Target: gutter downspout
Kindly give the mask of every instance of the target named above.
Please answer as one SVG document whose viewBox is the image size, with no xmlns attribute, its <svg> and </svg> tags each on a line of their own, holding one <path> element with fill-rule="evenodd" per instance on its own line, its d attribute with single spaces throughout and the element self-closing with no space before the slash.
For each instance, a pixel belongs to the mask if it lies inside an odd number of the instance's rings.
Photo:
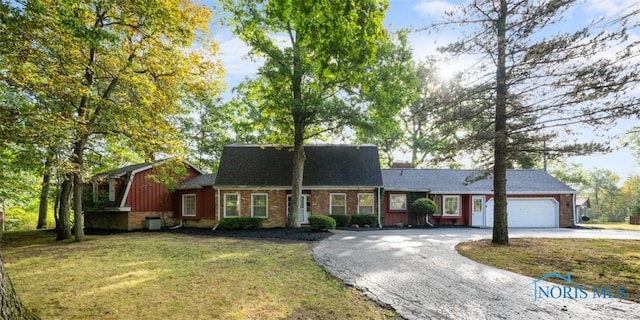
<svg viewBox="0 0 640 320">
<path fill-rule="evenodd" d="M 576 209 L 576 194 L 575 191 L 572 195 L 572 211 L 574 219 L 573 220 L 573 227 L 575 227 L 577 226 L 577 222 L 576 222 L 578 219 Z"/>
<path fill-rule="evenodd" d="M 378 228 L 380 229 L 382 228 L 381 221 L 381 208 L 382 204 L 381 199 L 381 188 L 377 188 L 378 204 L 377 208 L 378 214 Z"/>
<path fill-rule="evenodd" d="M 217 223 L 212 229 L 212 231 L 216 230 L 220 223 L 220 212 L 219 208 L 220 204 L 219 205 L 220 195 L 220 189 L 218 188 L 216 188 L 216 203 L 215 210 Z"/>
</svg>

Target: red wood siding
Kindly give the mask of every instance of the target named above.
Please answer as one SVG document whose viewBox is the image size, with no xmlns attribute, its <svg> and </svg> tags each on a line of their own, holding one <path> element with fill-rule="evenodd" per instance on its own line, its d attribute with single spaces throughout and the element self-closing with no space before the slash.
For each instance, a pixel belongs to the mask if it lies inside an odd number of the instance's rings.
<svg viewBox="0 0 640 320">
<path fill-rule="evenodd" d="M 174 192 L 173 201 L 174 205 L 173 210 L 175 217 L 179 217 L 183 219 L 215 219 L 216 217 L 215 209 L 216 193 L 214 188 L 210 186 L 207 186 L 200 189 L 178 190 Z M 182 217 L 182 194 L 196 194 L 196 216 L 190 216 Z"/>
<path fill-rule="evenodd" d="M 383 196 L 382 219 L 382 226 L 395 226 L 399 224 L 405 226 L 409 224 L 409 210 L 410 206 L 408 193 L 404 192 L 385 192 Z M 390 201 L 390 194 L 404 194 L 407 198 L 406 210 L 391 210 L 389 205 Z"/>
<path fill-rule="evenodd" d="M 170 211 L 173 207 L 171 198 L 168 191 L 160 184 L 149 178 L 149 176 L 156 173 L 155 167 L 135 174 L 128 196 L 125 202 L 125 206 L 130 206 L 132 212 L 138 212 L 142 211 L 146 212 L 153 211 Z M 185 181 L 201 174 L 194 169 L 188 166 L 188 176 L 181 181 Z"/>
</svg>

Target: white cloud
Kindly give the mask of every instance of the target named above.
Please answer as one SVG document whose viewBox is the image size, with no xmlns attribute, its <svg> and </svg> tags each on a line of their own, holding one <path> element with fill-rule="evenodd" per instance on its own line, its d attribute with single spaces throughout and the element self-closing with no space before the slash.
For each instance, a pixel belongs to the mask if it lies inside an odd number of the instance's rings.
<svg viewBox="0 0 640 320">
<path fill-rule="evenodd" d="M 634 10 L 638 10 L 640 6 L 637 0 L 590 0 L 587 5 L 587 9 L 590 13 L 595 14 L 604 14 L 609 16 L 614 15 L 629 14 Z"/>
<path fill-rule="evenodd" d="M 245 77 L 255 75 L 259 67 L 262 65 L 263 61 L 255 61 L 247 55 L 250 51 L 250 49 L 244 42 L 237 38 L 230 38 L 224 39 L 218 38 L 217 40 L 219 44 L 221 54 L 221 58 L 226 72 L 227 81 L 229 88 L 233 88 L 240 81 Z"/>
<path fill-rule="evenodd" d="M 457 6 L 453 4 L 446 1 L 434 0 L 436 1 L 425 1 L 421 3 L 415 7 L 418 13 L 424 16 L 437 16 L 439 17 L 444 15 L 445 11 L 451 11 Z"/>
</svg>

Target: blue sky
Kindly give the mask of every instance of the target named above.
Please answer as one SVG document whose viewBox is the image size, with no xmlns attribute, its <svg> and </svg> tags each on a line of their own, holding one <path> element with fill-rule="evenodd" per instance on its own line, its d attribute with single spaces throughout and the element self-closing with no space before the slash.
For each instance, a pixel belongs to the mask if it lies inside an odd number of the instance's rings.
<svg viewBox="0 0 640 320">
<path fill-rule="evenodd" d="M 441 18 L 443 11 L 465 1 L 417 0 L 389 0 L 390 6 L 384 24 L 390 30 L 394 30 L 411 27 L 418 28 L 429 25 L 433 21 Z M 216 23 L 212 28 L 213 33 L 220 46 L 222 54 L 221 58 L 226 70 L 226 80 L 229 91 L 246 77 L 253 77 L 261 61 L 253 61 L 246 56 L 248 49 L 239 39 L 234 38 L 230 31 Z M 570 28 L 601 17 L 627 11 L 631 8 L 638 8 L 639 4 L 637 0 L 586 0 L 582 5 L 566 13 L 566 27 Z M 570 158 L 566 161 L 580 163 L 587 169 L 596 167 L 609 169 L 617 173 L 623 180 L 630 174 L 640 174 L 640 171 L 628 149 L 624 148 L 609 154 Z M 409 36 L 410 44 L 414 51 L 414 59 L 421 60 L 435 52 L 436 47 L 456 39 L 458 35 L 454 30 L 436 35 L 423 32 L 414 33 Z M 614 128 L 600 132 L 590 129 L 585 130 L 577 139 L 581 141 L 595 140 L 610 143 L 613 148 L 619 145 L 617 139 L 609 139 L 608 136 L 616 136 L 635 126 L 640 126 L 640 120 L 621 120 Z M 640 40 L 640 34 L 634 34 L 635 39 Z"/>
</svg>

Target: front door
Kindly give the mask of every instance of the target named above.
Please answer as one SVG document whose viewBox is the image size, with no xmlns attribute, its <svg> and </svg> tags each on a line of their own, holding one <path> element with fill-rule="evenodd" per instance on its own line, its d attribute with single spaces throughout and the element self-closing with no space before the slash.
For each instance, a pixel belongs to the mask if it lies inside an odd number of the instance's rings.
<svg viewBox="0 0 640 320">
<path fill-rule="evenodd" d="M 485 225 L 485 196 L 472 196 L 472 226 L 479 227 L 484 227 Z"/>
<path fill-rule="evenodd" d="M 298 212 L 299 218 L 298 216 L 299 222 L 300 223 L 308 223 L 308 218 L 310 211 L 310 195 L 306 194 L 302 194 L 300 200 L 300 204 Z M 287 212 L 288 212 L 291 202 L 291 195 L 287 195 Z"/>
</svg>

